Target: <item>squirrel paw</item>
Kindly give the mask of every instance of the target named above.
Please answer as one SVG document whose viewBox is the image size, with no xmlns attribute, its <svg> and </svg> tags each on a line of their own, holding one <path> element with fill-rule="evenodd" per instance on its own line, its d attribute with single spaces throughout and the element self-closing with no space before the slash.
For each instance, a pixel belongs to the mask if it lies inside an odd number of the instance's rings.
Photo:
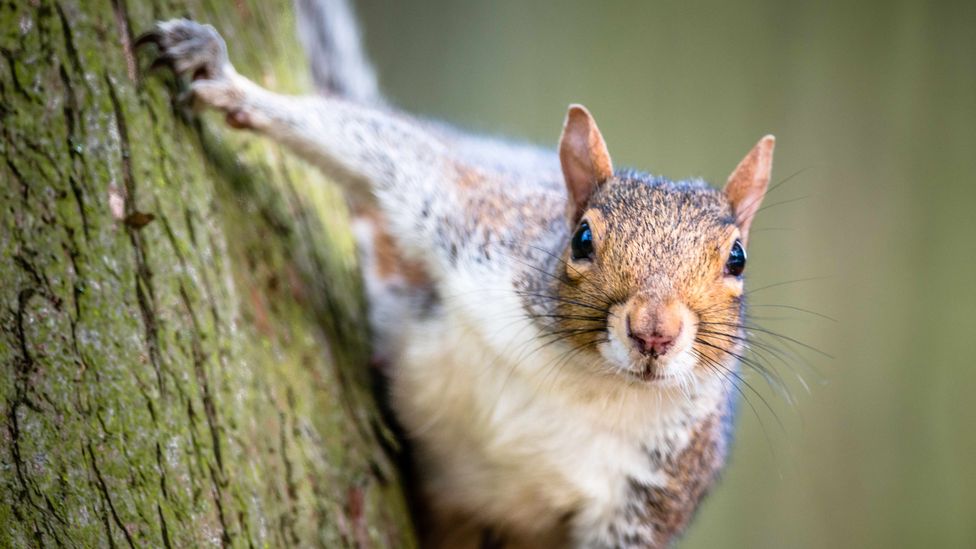
<svg viewBox="0 0 976 549">
<path fill-rule="evenodd" d="M 188 77 L 191 81 L 189 90 L 179 98 L 197 107 L 208 106 L 227 112 L 229 122 L 234 117 L 238 117 L 243 105 L 244 94 L 235 81 L 236 72 L 230 63 L 225 42 L 213 26 L 185 19 L 174 19 L 166 21 L 157 22 L 153 29 L 140 36 L 135 43 L 138 48 L 152 43 L 158 48 L 158 55 L 149 69 L 169 68 L 180 77 Z"/>
</svg>

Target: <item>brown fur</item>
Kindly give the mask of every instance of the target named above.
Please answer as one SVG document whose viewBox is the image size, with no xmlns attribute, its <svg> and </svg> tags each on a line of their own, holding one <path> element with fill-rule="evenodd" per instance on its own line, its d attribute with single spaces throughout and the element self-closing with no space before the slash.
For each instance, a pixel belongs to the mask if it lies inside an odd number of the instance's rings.
<svg viewBox="0 0 976 549">
<path fill-rule="evenodd" d="M 419 288 L 429 286 L 431 282 L 429 276 L 420 262 L 405 259 L 400 252 L 393 237 L 390 233 L 388 224 L 379 210 L 374 208 L 363 208 L 356 212 L 356 216 L 369 222 L 373 229 L 373 251 L 376 261 L 376 275 L 383 279 L 390 279 L 398 276 L 403 278 L 408 285 Z"/>
</svg>

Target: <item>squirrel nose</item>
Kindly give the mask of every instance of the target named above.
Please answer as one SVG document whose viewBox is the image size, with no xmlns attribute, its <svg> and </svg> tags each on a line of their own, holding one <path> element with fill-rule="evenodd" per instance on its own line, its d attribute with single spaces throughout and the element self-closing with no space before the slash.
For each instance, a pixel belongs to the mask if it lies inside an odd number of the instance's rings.
<svg viewBox="0 0 976 549">
<path fill-rule="evenodd" d="M 672 348 L 683 327 L 683 321 L 680 314 L 671 314 L 670 307 L 664 307 L 655 314 L 650 314 L 646 311 L 636 310 L 634 315 L 627 315 L 627 333 L 637 351 L 644 355 L 648 355 L 654 358 L 664 355 Z"/>
<path fill-rule="evenodd" d="M 656 358 L 667 353 L 673 345 L 676 336 L 666 334 L 662 334 L 655 331 L 648 335 L 631 331 L 628 335 L 633 341 L 635 346 L 640 353 Z"/>
</svg>

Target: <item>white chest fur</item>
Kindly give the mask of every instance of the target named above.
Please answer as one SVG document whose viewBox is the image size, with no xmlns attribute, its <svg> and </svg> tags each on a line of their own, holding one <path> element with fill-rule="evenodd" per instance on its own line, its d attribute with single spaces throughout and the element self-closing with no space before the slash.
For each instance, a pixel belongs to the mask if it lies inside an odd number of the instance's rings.
<svg viewBox="0 0 976 549">
<path fill-rule="evenodd" d="M 569 512 L 596 528 L 623 505 L 629 479 L 651 486 L 662 486 L 667 480 L 651 461 L 650 452 L 658 450 L 664 455 L 684 449 L 696 420 L 713 412 L 723 395 L 720 382 L 706 381 L 694 389 L 662 388 L 629 383 L 617 376 L 597 377 L 566 358 L 567 349 L 545 343 L 524 313 L 512 287 L 489 288 L 472 277 L 469 284 L 458 283 L 443 291 L 441 312 L 412 326 L 394 370 L 394 404 L 402 422 L 417 443 L 426 488 L 442 511 L 475 513 L 526 532 L 550 529 Z"/>
</svg>

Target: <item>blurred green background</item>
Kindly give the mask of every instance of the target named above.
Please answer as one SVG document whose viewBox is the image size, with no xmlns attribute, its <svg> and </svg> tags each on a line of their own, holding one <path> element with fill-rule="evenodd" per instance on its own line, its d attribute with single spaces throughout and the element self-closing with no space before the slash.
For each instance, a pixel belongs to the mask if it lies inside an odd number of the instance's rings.
<svg viewBox="0 0 976 549">
<path fill-rule="evenodd" d="M 594 112 L 617 163 L 675 177 L 700 176 L 720 184 L 743 155 L 766 132 L 778 136 L 774 182 L 794 176 L 768 196 L 750 246 L 749 286 L 762 289 L 752 296 L 758 324 L 818 348 L 832 359 L 796 346 L 800 357 L 776 365 L 797 400 L 793 406 L 754 374 L 749 381 L 763 397 L 746 391 L 755 412 L 743 404 L 732 462 L 720 487 L 704 506 L 681 547 L 976 547 L 976 319 L 976 3 L 918 2 L 679 2 L 516 1 L 370 0 L 357 5 L 367 43 L 389 97 L 408 110 L 482 132 L 511 136 L 554 146 L 568 102 L 583 102 Z M 836 320 L 791 309 L 764 305 L 799 306 Z M 811 385 L 806 393 L 797 375 Z"/>
</svg>

